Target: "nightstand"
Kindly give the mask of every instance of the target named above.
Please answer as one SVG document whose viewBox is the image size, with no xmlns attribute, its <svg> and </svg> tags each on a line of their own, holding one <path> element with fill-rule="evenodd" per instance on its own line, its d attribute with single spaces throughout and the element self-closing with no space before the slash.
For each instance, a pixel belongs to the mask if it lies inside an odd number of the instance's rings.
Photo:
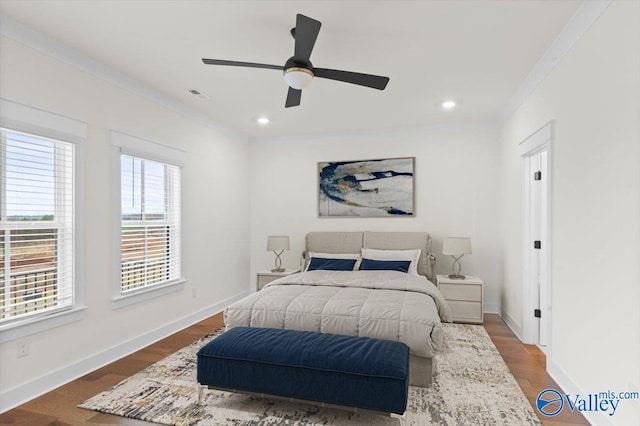
<svg viewBox="0 0 640 426">
<path fill-rule="evenodd" d="M 257 290 L 261 290 L 266 284 L 279 278 L 287 276 L 299 272 L 299 269 L 286 269 L 282 272 L 272 272 L 269 270 L 265 271 L 261 271 L 257 273 Z"/>
<path fill-rule="evenodd" d="M 468 276 L 464 279 L 452 279 L 445 275 L 437 275 L 437 280 L 438 288 L 449 305 L 451 309 L 453 322 L 483 324 L 483 281 L 476 277 Z"/>
</svg>

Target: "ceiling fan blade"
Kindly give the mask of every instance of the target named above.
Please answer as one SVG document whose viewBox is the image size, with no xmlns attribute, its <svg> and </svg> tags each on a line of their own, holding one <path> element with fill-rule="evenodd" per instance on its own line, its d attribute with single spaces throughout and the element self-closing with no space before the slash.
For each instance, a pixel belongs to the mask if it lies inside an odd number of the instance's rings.
<svg viewBox="0 0 640 426">
<path fill-rule="evenodd" d="M 297 14 L 295 32 L 295 43 L 294 58 L 307 63 L 309 60 L 319 32 L 321 26 L 320 22 L 301 14 Z"/>
<path fill-rule="evenodd" d="M 302 90 L 292 89 L 294 88 L 289 87 L 286 101 L 285 106 L 287 108 L 291 107 L 298 106 L 300 105 L 301 97 Z"/>
<path fill-rule="evenodd" d="M 377 89 L 380 90 L 384 90 L 389 81 L 388 77 L 379 76 L 359 73 L 346 71 L 320 68 L 314 68 L 313 71 L 315 77 L 323 78 L 345 82 Z"/>
<path fill-rule="evenodd" d="M 283 70 L 283 66 L 275 65 L 263 64 L 247 62 L 232 61 L 224 60 L 211 59 L 203 58 L 202 60 L 204 64 L 213 65 L 237 66 L 241 67 L 262 68 L 266 69 Z"/>
</svg>

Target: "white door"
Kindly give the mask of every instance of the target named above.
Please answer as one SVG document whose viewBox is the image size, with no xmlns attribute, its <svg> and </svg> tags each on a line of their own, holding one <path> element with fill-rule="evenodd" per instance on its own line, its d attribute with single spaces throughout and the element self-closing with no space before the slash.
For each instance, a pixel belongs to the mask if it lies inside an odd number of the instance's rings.
<svg viewBox="0 0 640 426">
<path fill-rule="evenodd" d="M 529 156 L 529 169 L 530 173 L 529 182 L 530 187 L 529 192 L 530 199 L 528 204 L 530 209 L 528 217 L 530 221 L 529 228 L 529 258 L 530 262 L 529 269 L 529 282 L 532 287 L 531 291 L 534 310 L 535 323 L 533 339 L 535 343 L 543 347 L 548 344 L 551 308 L 550 303 L 550 295 L 548 274 L 549 268 L 547 257 L 549 243 L 548 220 L 548 188 L 547 149 Z"/>
<path fill-rule="evenodd" d="M 539 345 L 543 346 L 547 346 L 549 340 L 551 315 L 549 267 L 548 262 L 548 250 L 550 245 L 549 218 L 549 202 L 548 198 L 549 194 L 548 187 L 547 149 L 539 154 L 539 169 L 541 173 L 541 180 L 537 181 L 540 185 L 540 226 L 539 233 L 541 241 L 541 247 L 539 250 L 539 274 L 538 278 L 539 294 L 539 307 L 541 311 L 541 316 L 539 326 Z"/>
<path fill-rule="evenodd" d="M 554 122 L 549 122 L 518 144 L 522 164 L 522 288 L 523 301 L 522 332 L 523 343 L 539 345 L 545 352 L 551 350 L 552 295 L 551 254 L 552 247 L 551 224 L 551 184 L 553 132 Z"/>
</svg>

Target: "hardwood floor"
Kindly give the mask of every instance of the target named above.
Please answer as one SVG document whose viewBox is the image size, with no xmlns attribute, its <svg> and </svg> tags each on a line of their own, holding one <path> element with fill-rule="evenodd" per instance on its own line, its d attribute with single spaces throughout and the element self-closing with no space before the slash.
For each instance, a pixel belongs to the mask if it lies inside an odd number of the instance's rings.
<svg viewBox="0 0 640 426">
<path fill-rule="evenodd" d="M 50 425 L 149 425 L 149 423 L 95 412 L 77 408 L 77 404 L 112 386 L 223 325 L 222 315 L 218 314 L 164 339 L 139 351 L 80 378 L 16 408 L 0 415 L 0 425 L 22 425 L 27 426 Z M 537 347 L 522 344 L 498 315 L 486 314 L 484 326 L 496 346 L 535 410 L 535 400 L 539 392 L 549 386 L 560 390 L 556 383 L 545 373 L 545 356 Z M 559 426 L 589 424 L 582 415 L 565 411 L 552 418 L 540 418 L 544 425 Z"/>
<path fill-rule="evenodd" d="M 551 388 L 561 391 L 560 387 L 546 372 L 546 356 L 536 345 L 524 345 L 520 341 L 506 324 L 501 317 L 495 314 L 484 314 L 484 327 L 527 398 L 540 419 L 545 426 L 590 425 L 580 413 L 564 409 L 561 413 L 553 417 L 546 417 L 539 414 L 535 405 L 538 394 L 544 389 Z"/>
</svg>

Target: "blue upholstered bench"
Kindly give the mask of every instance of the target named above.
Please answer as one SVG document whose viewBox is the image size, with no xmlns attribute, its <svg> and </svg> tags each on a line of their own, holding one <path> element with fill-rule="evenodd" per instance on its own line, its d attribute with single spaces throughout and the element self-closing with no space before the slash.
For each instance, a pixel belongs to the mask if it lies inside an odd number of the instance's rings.
<svg viewBox="0 0 640 426">
<path fill-rule="evenodd" d="M 409 349 L 404 343 L 361 337 L 355 337 L 311 332 L 263 328 L 237 327 L 229 330 L 200 349 L 197 355 L 197 379 L 199 384 L 210 388 L 270 395 L 403 415 L 407 404 L 409 379 Z"/>
</svg>

